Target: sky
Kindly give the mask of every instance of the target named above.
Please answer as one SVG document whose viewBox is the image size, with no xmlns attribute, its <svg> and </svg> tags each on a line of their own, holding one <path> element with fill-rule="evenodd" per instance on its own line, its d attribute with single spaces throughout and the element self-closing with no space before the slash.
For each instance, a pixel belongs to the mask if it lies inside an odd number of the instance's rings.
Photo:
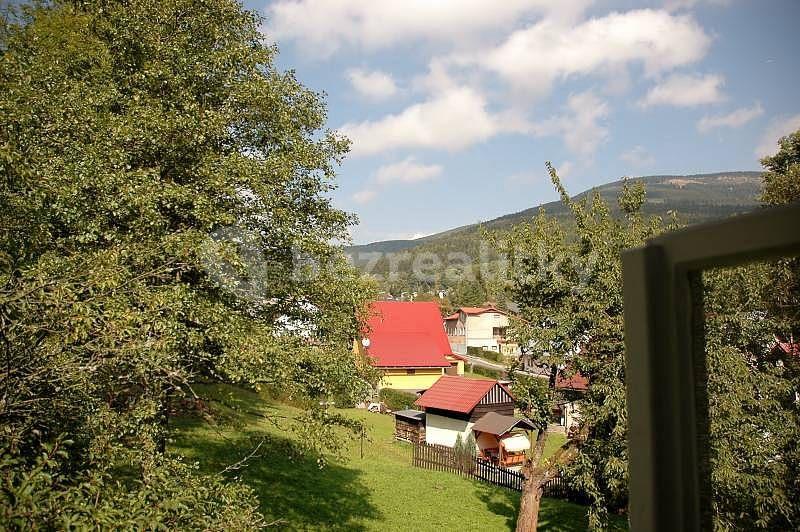
<svg viewBox="0 0 800 532">
<path fill-rule="evenodd" d="M 360 223 L 351 230 L 354 243 L 413 238 L 523 210 L 558 198 L 546 174 L 545 161 L 552 161 L 571 194 L 626 176 L 699 173 L 760 169 L 759 158 L 774 151 L 778 137 L 800 128 L 800 73 L 795 57 L 800 48 L 800 2 L 794 0 L 657 0 L 651 1 L 523 0 L 246 0 L 247 7 L 263 15 L 266 40 L 279 44 L 278 68 L 295 70 L 298 80 L 326 97 L 329 127 L 351 138 L 351 151 L 340 169 L 333 204 L 358 216 Z"/>
</svg>

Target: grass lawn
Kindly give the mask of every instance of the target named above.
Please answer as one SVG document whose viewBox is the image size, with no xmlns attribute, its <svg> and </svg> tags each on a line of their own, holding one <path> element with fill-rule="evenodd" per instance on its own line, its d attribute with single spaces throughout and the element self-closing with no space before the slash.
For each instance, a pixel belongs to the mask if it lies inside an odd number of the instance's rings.
<svg viewBox="0 0 800 532">
<path fill-rule="evenodd" d="M 332 461 L 321 469 L 313 456 L 296 452 L 295 438 L 273 422 L 244 412 L 261 413 L 280 423 L 288 423 L 299 411 L 289 406 L 268 402 L 253 393 L 216 388 L 202 390 L 206 394 L 225 398 L 225 402 L 239 406 L 239 411 L 213 404 L 213 410 L 226 420 L 214 428 L 191 417 L 175 420 L 171 449 L 199 462 L 203 471 L 220 471 L 249 454 L 258 442 L 266 436 L 268 441 L 246 467 L 232 473 L 256 490 L 261 502 L 261 510 L 269 521 L 278 521 L 285 530 L 513 530 L 519 498 L 518 493 L 448 474 L 411 467 L 411 445 L 392 440 L 393 417 L 354 409 L 343 411 L 348 415 L 366 420 L 369 428 L 369 441 L 364 441 L 364 457 L 360 457 L 359 440 L 349 442 L 343 460 Z M 585 507 L 563 501 L 544 499 L 540 515 L 541 530 L 573 531 L 586 529 Z M 561 443 L 554 441 L 548 447 L 551 452 Z"/>
</svg>

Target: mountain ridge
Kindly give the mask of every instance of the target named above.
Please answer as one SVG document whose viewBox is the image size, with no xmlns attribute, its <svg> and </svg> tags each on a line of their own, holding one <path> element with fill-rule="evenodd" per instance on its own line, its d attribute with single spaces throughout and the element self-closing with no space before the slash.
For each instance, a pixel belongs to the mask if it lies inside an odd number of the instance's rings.
<svg viewBox="0 0 800 532">
<path fill-rule="evenodd" d="M 761 171 L 729 171 L 702 174 L 663 174 L 620 179 L 585 190 L 572 197 L 578 201 L 597 191 L 616 211 L 616 197 L 625 182 L 644 181 L 648 197 L 643 209 L 646 214 L 665 215 L 674 210 L 683 223 L 696 223 L 718 219 L 748 211 L 757 206 L 761 187 Z M 487 221 L 456 227 L 417 239 L 402 239 L 379 241 L 366 244 L 347 246 L 344 251 L 349 254 L 382 252 L 391 253 L 406 251 L 419 246 L 446 239 L 456 234 L 476 232 L 481 226 L 493 230 L 506 229 L 534 216 L 540 209 L 557 218 L 565 218 L 568 213 L 560 199 L 491 219 Z"/>
</svg>

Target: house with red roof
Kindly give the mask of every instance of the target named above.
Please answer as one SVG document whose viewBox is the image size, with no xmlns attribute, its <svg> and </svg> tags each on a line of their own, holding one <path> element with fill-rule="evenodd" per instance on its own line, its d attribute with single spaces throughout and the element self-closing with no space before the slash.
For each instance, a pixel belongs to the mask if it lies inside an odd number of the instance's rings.
<svg viewBox="0 0 800 532">
<path fill-rule="evenodd" d="M 463 374 L 463 357 L 453 354 L 443 327 L 439 306 L 433 302 L 379 301 L 372 303 L 364 337 L 354 348 L 365 355 L 372 364 L 384 372 L 380 386 L 415 392 L 427 390 L 444 374 Z"/>
<path fill-rule="evenodd" d="M 462 307 L 452 314 L 444 318 L 444 324 L 451 346 L 455 352 L 466 354 L 467 348 L 472 347 L 498 352 L 511 356 L 518 353 L 517 345 L 507 341 L 506 334 L 509 323 L 509 317 L 507 312 L 492 305 L 488 305 L 481 307 Z"/>
<path fill-rule="evenodd" d="M 440 378 L 414 403 L 425 412 L 425 443 L 454 447 L 459 434 L 465 441 L 477 421 L 490 412 L 505 416 L 514 416 L 514 399 L 509 389 L 504 385 L 495 380 L 481 379 L 470 379 L 465 377 L 445 375 Z"/>
</svg>

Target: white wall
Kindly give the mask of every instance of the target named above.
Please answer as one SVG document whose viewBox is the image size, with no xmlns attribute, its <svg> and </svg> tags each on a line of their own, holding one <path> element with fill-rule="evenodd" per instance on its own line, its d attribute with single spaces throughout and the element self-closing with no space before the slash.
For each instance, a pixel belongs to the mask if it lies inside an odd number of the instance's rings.
<svg viewBox="0 0 800 532">
<path fill-rule="evenodd" d="M 454 446 L 456 441 L 457 435 L 461 434 L 463 440 L 466 440 L 471 430 L 474 423 L 466 421 L 442 416 L 434 414 L 426 413 L 426 443 L 432 444 L 443 445 L 450 447 Z"/>
<path fill-rule="evenodd" d="M 509 318 L 503 314 L 489 311 L 476 315 L 467 316 L 466 323 L 466 338 L 467 346 L 472 347 L 485 347 L 495 350 L 499 349 L 497 340 L 493 337 L 493 327 L 509 327 Z"/>
</svg>

